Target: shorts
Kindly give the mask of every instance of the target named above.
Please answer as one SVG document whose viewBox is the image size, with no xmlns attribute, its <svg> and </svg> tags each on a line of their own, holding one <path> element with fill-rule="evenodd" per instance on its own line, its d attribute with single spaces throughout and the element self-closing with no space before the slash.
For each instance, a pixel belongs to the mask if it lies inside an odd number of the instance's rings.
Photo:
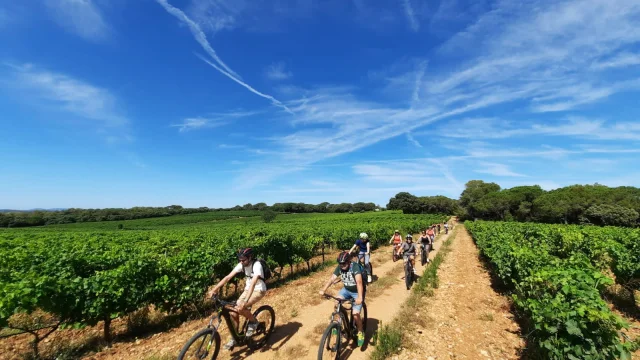
<svg viewBox="0 0 640 360">
<path fill-rule="evenodd" d="M 252 293 L 250 298 L 248 297 L 249 291 L 248 289 L 245 289 L 238 299 L 238 303 L 245 303 L 245 306 L 251 306 L 253 305 L 260 300 L 265 296 L 266 292 L 254 289 L 253 293 Z"/>
<path fill-rule="evenodd" d="M 337 296 L 341 297 L 346 300 L 352 300 L 352 308 L 354 313 L 360 313 L 362 309 L 362 304 L 358 305 L 355 304 L 355 300 L 356 300 L 358 296 L 358 292 L 352 292 L 343 287 L 339 292 Z M 364 295 L 363 297 L 363 303 L 364 301 Z"/>
<path fill-rule="evenodd" d="M 370 254 L 366 254 L 366 252 L 364 252 L 360 251 L 358 255 L 358 259 L 364 257 L 365 266 L 366 265 L 368 265 L 370 261 Z"/>
</svg>

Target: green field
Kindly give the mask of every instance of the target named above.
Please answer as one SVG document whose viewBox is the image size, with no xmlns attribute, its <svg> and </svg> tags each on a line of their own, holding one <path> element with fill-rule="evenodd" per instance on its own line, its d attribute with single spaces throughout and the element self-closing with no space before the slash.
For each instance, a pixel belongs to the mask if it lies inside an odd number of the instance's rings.
<svg viewBox="0 0 640 360">
<path fill-rule="evenodd" d="M 388 211 L 378 213 L 279 215 L 272 223 L 265 223 L 257 216 L 226 220 L 222 220 L 198 214 L 124 222 L 124 229 L 117 231 L 117 223 L 89 223 L 4 230 L 0 232 L 0 325 L 5 326 L 10 317 L 18 313 L 28 313 L 37 309 L 53 315 L 62 323 L 87 325 L 115 318 L 149 305 L 172 312 L 200 303 L 206 289 L 215 279 L 227 274 L 237 262 L 235 255 L 238 248 L 250 246 L 274 268 L 308 261 L 324 247 L 349 248 L 361 232 L 368 232 L 373 246 L 386 242 L 396 228 L 406 232 L 414 233 L 448 217 L 429 215 L 405 215 L 400 212 Z"/>
<path fill-rule="evenodd" d="M 519 311 L 530 322 L 529 337 L 537 352 L 547 359 L 629 359 L 634 344 L 630 341 L 623 341 L 619 331 L 628 326 L 622 319 L 614 314 L 601 296 L 606 286 L 613 284 L 613 280 L 604 274 L 612 273 L 618 283 L 633 290 L 640 287 L 640 230 L 626 228 L 493 222 L 476 221 L 465 223 L 483 255 L 487 257 L 499 279 L 513 292 L 514 303 Z"/>
</svg>

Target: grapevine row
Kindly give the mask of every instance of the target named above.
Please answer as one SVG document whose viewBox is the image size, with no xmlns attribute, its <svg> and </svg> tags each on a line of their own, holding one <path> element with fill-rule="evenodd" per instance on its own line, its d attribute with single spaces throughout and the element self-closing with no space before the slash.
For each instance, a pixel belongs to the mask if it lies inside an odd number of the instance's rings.
<svg viewBox="0 0 640 360">
<path fill-rule="evenodd" d="M 387 212 L 382 214 L 323 215 L 287 219 L 268 224 L 253 221 L 244 223 L 237 221 L 163 230 L 99 231 L 28 229 L 0 231 L 0 326 L 6 326 L 10 317 L 16 314 L 41 310 L 53 315 L 64 324 L 92 325 L 104 320 L 106 328 L 112 319 L 150 305 L 169 312 L 185 308 L 201 301 L 207 288 L 214 280 L 227 274 L 237 262 L 235 255 L 238 248 L 250 246 L 273 267 L 280 267 L 310 260 L 322 247 L 349 248 L 360 232 L 367 232 L 372 240 L 372 245 L 377 246 L 389 239 L 394 229 L 398 228 L 405 232 L 416 232 L 433 223 L 443 220 L 443 216 L 415 215 Z"/>
<path fill-rule="evenodd" d="M 637 245 L 640 238 L 640 231 L 631 229 L 611 227 L 607 228 L 517 223 L 506 223 L 477 221 L 465 223 L 481 251 L 489 260 L 498 276 L 513 292 L 514 305 L 531 323 L 531 336 L 538 352 L 546 359 L 625 359 L 630 357 L 630 344 L 621 340 L 620 331 L 628 325 L 613 313 L 602 298 L 601 293 L 606 286 L 613 284 L 613 280 L 602 273 L 610 268 L 618 281 L 627 284 L 640 276 L 640 251 Z"/>
</svg>

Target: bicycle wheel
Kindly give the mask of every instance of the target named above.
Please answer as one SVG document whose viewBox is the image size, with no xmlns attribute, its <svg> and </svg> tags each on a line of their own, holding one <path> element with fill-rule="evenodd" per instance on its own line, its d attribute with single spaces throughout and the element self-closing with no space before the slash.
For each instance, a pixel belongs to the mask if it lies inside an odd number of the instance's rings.
<svg viewBox="0 0 640 360">
<path fill-rule="evenodd" d="M 413 275 L 413 271 L 411 268 L 411 264 L 409 259 L 407 259 L 407 263 L 405 265 L 405 281 L 407 290 L 410 290 L 412 282 Z"/>
<path fill-rule="evenodd" d="M 422 247 L 421 256 L 421 262 L 423 267 L 426 264 L 427 260 L 426 250 L 427 252 L 428 250 L 428 246 L 424 246 Z"/>
<path fill-rule="evenodd" d="M 187 360 L 196 359 L 200 360 L 209 359 L 216 359 L 220 349 L 220 336 L 217 331 L 211 328 L 207 328 L 201 330 L 192 337 L 185 345 L 178 356 L 177 360 Z"/>
<path fill-rule="evenodd" d="M 248 346 L 251 350 L 255 350 L 265 345 L 272 333 L 275 325 L 275 313 L 272 307 L 268 305 L 263 305 L 254 312 L 253 314 L 256 319 L 259 323 L 255 333 L 248 339 Z"/>
<path fill-rule="evenodd" d="M 333 359 L 331 360 L 339 359 L 340 354 L 341 350 L 341 344 L 340 327 L 339 323 L 335 322 L 331 322 L 324 332 L 322 336 L 318 352 L 317 360 L 326 360 Z"/>
</svg>

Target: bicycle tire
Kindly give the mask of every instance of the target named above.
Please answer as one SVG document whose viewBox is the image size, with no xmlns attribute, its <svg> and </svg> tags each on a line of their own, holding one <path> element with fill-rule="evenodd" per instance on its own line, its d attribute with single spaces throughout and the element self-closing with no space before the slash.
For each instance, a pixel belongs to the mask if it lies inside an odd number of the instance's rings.
<svg viewBox="0 0 640 360">
<path fill-rule="evenodd" d="M 421 254 L 421 262 L 423 267 L 427 261 L 427 257 L 425 253 L 425 251 L 428 251 L 428 247 L 427 246 L 423 246 Z"/>
<path fill-rule="evenodd" d="M 408 258 L 407 260 L 407 264 L 405 264 L 405 281 L 407 289 L 408 290 L 410 290 L 412 282 L 413 275 L 413 271 L 411 268 L 410 260 Z"/>
<path fill-rule="evenodd" d="M 331 359 L 339 359 L 341 351 L 341 346 L 340 325 L 336 321 L 330 323 L 328 327 L 325 330 L 321 338 L 320 345 L 318 351 L 318 360 Z M 334 347 L 331 342 L 331 338 L 335 338 L 336 343 Z M 331 354 L 332 350 L 335 350 L 335 355 Z M 334 329 L 336 330 L 336 334 L 332 334 Z M 329 355 L 326 358 L 325 355 Z"/>
<path fill-rule="evenodd" d="M 267 312 L 271 320 L 269 325 L 266 325 L 262 322 L 260 322 L 257 329 L 255 334 L 251 336 L 248 340 L 248 346 L 251 350 L 255 350 L 265 345 L 268 340 L 272 334 L 275 324 L 275 312 L 271 306 L 267 305 L 263 305 L 256 310 L 253 314 L 256 319 L 259 319 L 259 314 L 262 312 Z M 258 340 L 255 340 L 257 335 L 264 334 L 264 336 Z"/>
<path fill-rule="evenodd" d="M 178 356 L 177 360 L 181 360 L 198 359 L 200 360 L 209 359 L 213 360 L 217 358 L 220 350 L 220 344 L 221 342 L 219 333 L 215 329 L 211 328 L 205 328 L 196 333 L 185 345 L 182 349 Z M 200 354 L 199 353 L 201 349 L 198 349 L 196 353 L 196 357 L 187 356 L 187 354 L 192 345 L 198 341 L 202 337 L 203 342 L 199 345 L 202 346 L 210 334 L 211 340 L 209 344 L 209 348 L 204 353 Z M 211 350 L 210 346 L 214 346 L 212 356 L 208 356 L 211 354 Z"/>
</svg>

